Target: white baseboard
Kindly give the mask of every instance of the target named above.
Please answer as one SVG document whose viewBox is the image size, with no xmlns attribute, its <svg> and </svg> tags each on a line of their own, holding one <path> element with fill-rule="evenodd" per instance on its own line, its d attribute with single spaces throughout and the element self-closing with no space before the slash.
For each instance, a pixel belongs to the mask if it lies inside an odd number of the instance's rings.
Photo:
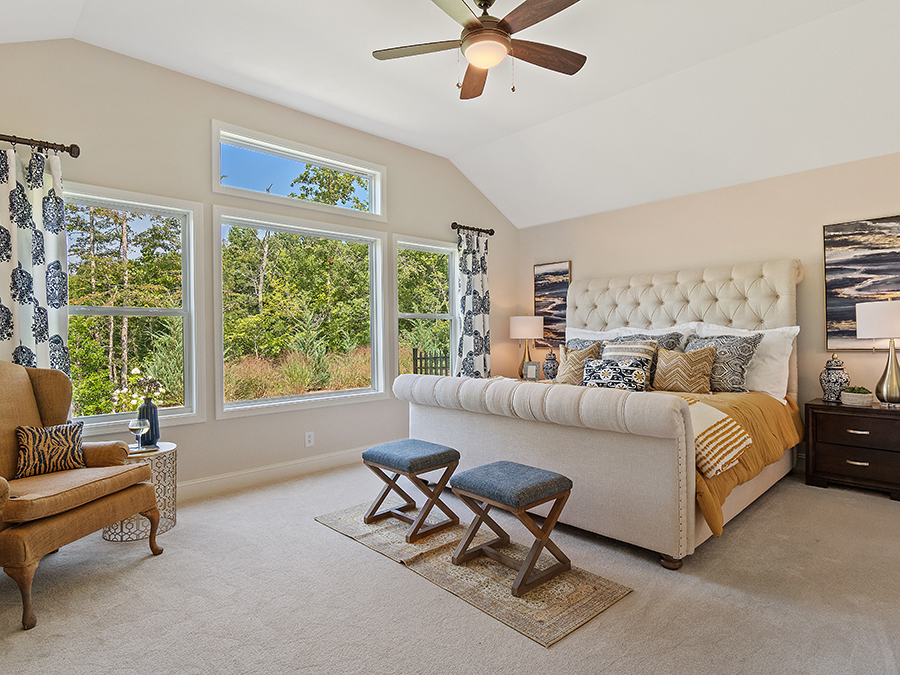
<svg viewBox="0 0 900 675">
<path fill-rule="evenodd" d="M 177 483 L 178 502 L 210 498 L 224 494 L 232 493 L 236 491 L 300 477 L 304 475 L 361 462 L 361 453 L 367 448 L 363 447 L 304 458 L 287 462 L 181 482 Z"/>
</svg>

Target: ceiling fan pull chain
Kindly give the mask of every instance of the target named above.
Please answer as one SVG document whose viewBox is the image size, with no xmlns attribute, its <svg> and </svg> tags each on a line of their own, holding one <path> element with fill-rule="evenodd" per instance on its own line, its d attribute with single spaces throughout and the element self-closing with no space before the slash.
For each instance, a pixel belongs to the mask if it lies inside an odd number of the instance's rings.
<svg viewBox="0 0 900 675">
<path fill-rule="evenodd" d="M 515 59 L 511 58 L 511 65 L 512 81 L 511 92 L 515 93 L 516 90 L 515 85 Z M 512 57 L 512 47 L 510 50 L 510 56 Z"/>
<path fill-rule="evenodd" d="M 457 50 L 457 88 L 460 89 L 462 88 L 462 84 L 460 58 L 461 50 Z"/>
</svg>

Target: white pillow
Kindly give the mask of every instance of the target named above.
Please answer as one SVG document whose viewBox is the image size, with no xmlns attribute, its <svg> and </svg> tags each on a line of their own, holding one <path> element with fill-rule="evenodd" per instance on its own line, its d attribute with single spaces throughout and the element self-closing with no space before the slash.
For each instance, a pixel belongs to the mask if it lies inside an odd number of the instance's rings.
<svg viewBox="0 0 900 675">
<path fill-rule="evenodd" d="M 628 326 L 619 327 L 605 331 L 596 331 L 566 327 L 566 340 L 573 339 L 604 340 L 627 335 L 641 334 L 656 335 L 662 335 L 674 332 L 680 332 L 685 335 L 698 332 L 702 322 L 690 322 L 669 327 L 644 329 Z"/>
<path fill-rule="evenodd" d="M 700 322 L 697 334 L 704 338 L 715 335 L 749 335 L 755 333 L 761 333 L 763 337 L 753 357 L 747 366 L 745 384 L 747 390 L 763 392 L 783 401 L 786 397 L 789 374 L 789 360 L 793 346 L 793 342 L 800 330 L 799 326 L 794 326 L 760 330 L 747 330 Z"/>
<path fill-rule="evenodd" d="M 600 341 L 624 335 L 627 328 L 623 327 L 607 330 L 609 331 L 595 331 L 591 330 L 567 327 L 565 333 L 566 341 L 573 339 L 580 339 Z"/>
</svg>

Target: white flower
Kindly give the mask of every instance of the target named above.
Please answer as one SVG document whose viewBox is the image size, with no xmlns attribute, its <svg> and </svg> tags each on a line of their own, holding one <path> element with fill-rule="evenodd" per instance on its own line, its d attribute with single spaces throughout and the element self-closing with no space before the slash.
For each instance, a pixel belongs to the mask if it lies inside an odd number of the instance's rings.
<svg viewBox="0 0 900 675">
<path fill-rule="evenodd" d="M 131 374 L 135 375 L 140 374 L 141 370 L 137 367 L 136 367 L 131 370 Z"/>
</svg>

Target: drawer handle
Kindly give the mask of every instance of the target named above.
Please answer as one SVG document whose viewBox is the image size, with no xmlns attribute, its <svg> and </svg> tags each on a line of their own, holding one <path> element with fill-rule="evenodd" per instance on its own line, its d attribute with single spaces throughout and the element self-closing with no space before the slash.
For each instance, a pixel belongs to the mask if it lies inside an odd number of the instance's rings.
<svg viewBox="0 0 900 675">
<path fill-rule="evenodd" d="M 848 464 L 856 466 L 867 467 L 870 465 L 869 462 L 856 461 L 848 459 L 847 458 L 846 463 Z"/>
<path fill-rule="evenodd" d="M 869 435 L 870 431 L 866 430 L 862 430 L 848 429 L 847 432 L 851 434 L 860 435 Z"/>
</svg>

